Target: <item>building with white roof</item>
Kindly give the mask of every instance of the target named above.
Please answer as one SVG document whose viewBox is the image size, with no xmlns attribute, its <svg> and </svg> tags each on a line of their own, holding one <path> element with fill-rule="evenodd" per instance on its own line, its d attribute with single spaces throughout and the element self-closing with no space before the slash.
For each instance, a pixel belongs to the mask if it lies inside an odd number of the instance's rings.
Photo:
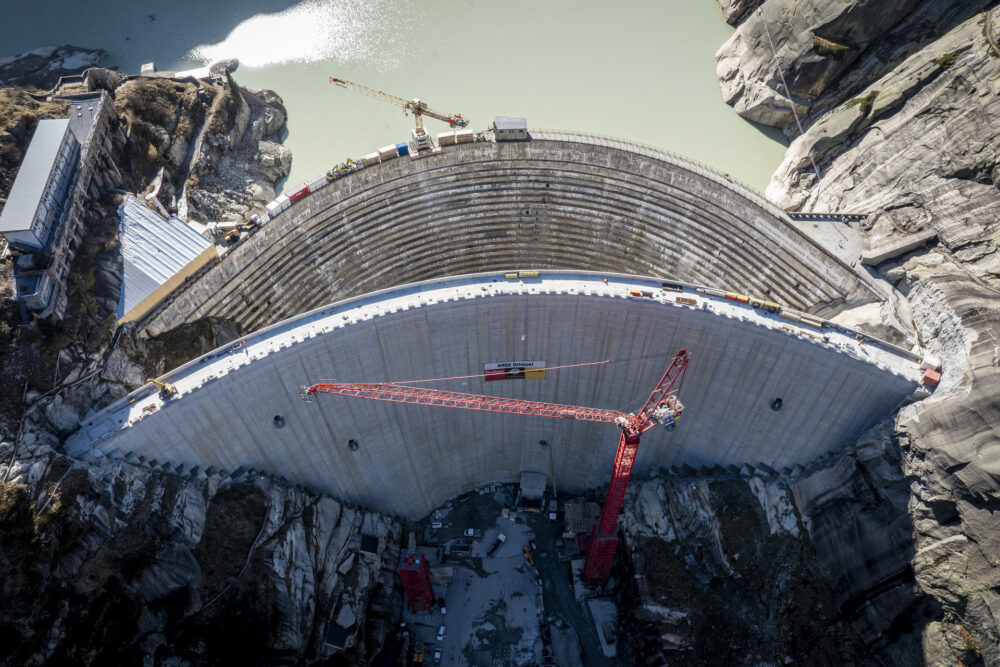
<svg viewBox="0 0 1000 667">
<path fill-rule="evenodd" d="M 189 276 L 218 256 L 213 244 L 188 225 L 178 218 L 165 219 L 132 196 L 127 196 L 118 211 L 121 219 L 120 234 L 123 259 L 123 277 L 117 315 L 120 322 L 139 320 L 158 304 Z"/>
<path fill-rule="evenodd" d="M 27 150 L 5 206 L 0 214 L 0 231 L 11 246 L 24 252 L 35 252 L 44 248 L 64 206 L 66 192 L 78 165 L 80 146 L 69 126 L 69 119 L 46 119 L 39 121 L 31 142 Z"/>
</svg>

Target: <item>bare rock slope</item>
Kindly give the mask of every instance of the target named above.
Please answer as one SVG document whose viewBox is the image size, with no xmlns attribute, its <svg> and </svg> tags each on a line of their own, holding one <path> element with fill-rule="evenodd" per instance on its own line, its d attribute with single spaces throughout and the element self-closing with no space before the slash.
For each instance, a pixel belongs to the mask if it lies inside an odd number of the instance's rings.
<svg viewBox="0 0 1000 667">
<path fill-rule="evenodd" d="M 905 299 L 920 345 L 946 361 L 941 386 L 932 398 L 902 409 L 893 422 L 892 448 L 909 496 L 896 518 L 911 529 L 912 546 L 902 554 L 905 566 L 896 582 L 910 577 L 914 586 L 908 611 L 882 593 L 896 587 L 890 581 L 865 593 L 862 606 L 872 618 L 896 619 L 876 634 L 861 634 L 873 648 L 920 627 L 924 643 L 911 664 L 1000 664 L 1000 428 L 1000 258 L 998 254 L 1000 110 L 998 103 L 1000 72 L 996 2 L 897 2 L 768 0 L 748 17 L 718 55 L 720 84 L 728 101 L 744 116 L 783 128 L 794 138 L 769 187 L 767 196 L 787 210 L 868 214 L 862 229 L 870 249 L 878 249 L 930 230 L 937 233 L 937 244 L 875 267 Z M 843 559 L 862 562 L 870 572 L 884 550 L 864 539 L 843 548 Z M 945 634 L 955 629 L 946 644 L 934 643 L 935 628 Z M 804 124 L 801 136 L 791 111 L 792 103 Z"/>
<path fill-rule="evenodd" d="M 394 564 L 401 527 L 388 517 L 347 507 L 328 497 L 315 496 L 277 480 L 250 473 L 221 477 L 217 474 L 169 474 L 120 461 L 84 466 L 42 444 L 0 466 L 0 524 L 4 545 L 0 552 L 4 573 L 0 603 L 0 634 L 5 642 L 1 664 L 288 664 L 322 661 L 336 652 L 324 646 L 329 627 L 344 626 L 340 638 L 354 665 L 365 661 L 371 642 L 378 643 L 389 630 L 387 621 L 364 617 L 371 604 L 386 606 L 384 616 L 395 615 L 391 569 L 383 576 L 383 560 Z M 376 548 L 361 549 L 362 534 L 373 537 Z"/>
</svg>

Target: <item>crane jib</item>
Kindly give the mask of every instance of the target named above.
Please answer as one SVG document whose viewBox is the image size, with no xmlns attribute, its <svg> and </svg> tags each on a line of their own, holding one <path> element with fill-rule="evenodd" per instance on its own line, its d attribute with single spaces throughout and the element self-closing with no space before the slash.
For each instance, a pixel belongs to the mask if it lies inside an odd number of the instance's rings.
<svg viewBox="0 0 1000 667">
<path fill-rule="evenodd" d="M 589 588 L 604 584 L 610 574 L 618 541 L 616 529 L 642 433 L 659 423 L 671 430 L 683 411 L 679 397 L 690 357 L 687 349 L 680 349 L 637 415 L 618 411 L 473 394 L 467 394 L 392 383 L 356 384 L 329 383 L 313 385 L 303 390 L 303 398 L 310 401 L 317 392 L 377 400 L 513 414 L 614 423 L 622 429 L 613 470 L 599 521 L 595 523 L 590 536 L 584 568 L 584 583 Z"/>
</svg>

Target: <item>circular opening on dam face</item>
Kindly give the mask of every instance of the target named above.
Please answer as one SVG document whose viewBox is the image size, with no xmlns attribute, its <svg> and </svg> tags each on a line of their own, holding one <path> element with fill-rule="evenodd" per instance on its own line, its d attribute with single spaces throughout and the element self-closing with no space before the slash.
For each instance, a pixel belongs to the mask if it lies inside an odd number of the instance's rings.
<svg viewBox="0 0 1000 667">
<path fill-rule="evenodd" d="M 357 441 L 351 438 L 348 442 L 348 448 L 352 451 L 358 451 L 359 447 L 359 445 Z"/>
<path fill-rule="evenodd" d="M 770 405 L 771 409 L 776 412 L 781 410 L 783 402 L 782 398 L 778 397 L 773 400 Z"/>
<path fill-rule="evenodd" d="M 286 424 L 285 419 L 280 415 L 275 415 L 273 419 L 274 425 L 278 428 L 283 428 Z"/>
</svg>

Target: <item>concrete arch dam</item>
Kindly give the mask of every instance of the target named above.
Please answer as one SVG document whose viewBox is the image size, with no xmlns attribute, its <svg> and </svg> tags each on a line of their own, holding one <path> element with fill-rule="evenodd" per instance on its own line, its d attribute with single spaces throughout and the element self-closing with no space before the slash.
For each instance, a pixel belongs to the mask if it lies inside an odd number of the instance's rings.
<svg viewBox="0 0 1000 667">
<path fill-rule="evenodd" d="M 488 363 L 532 360 L 546 367 L 607 359 L 615 363 L 547 372 L 543 378 L 485 382 L 481 376 L 434 384 L 436 388 L 597 407 L 637 410 L 679 346 L 689 348 L 692 358 L 682 396 L 686 411 L 673 433 L 657 427 L 645 435 L 637 461 L 637 471 L 673 466 L 766 464 L 776 469 L 807 463 L 840 446 L 914 394 L 921 371 L 912 356 L 876 340 L 860 345 L 852 332 L 831 327 L 818 329 L 686 286 L 680 293 L 656 280 L 601 273 L 542 271 L 538 277 L 512 279 L 499 272 L 432 280 L 357 297 L 283 321 L 186 364 L 166 376 L 178 393 L 164 400 L 148 385 L 86 420 L 66 446 L 74 456 L 120 457 L 187 473 L 210 474 L 242 468 L 267 471 L 358 504 L 410 518 L 419 518 L 449 499 L 490 481 L 515 481 L 523 470 L 549 471 L 549 454 L 538 441 L 552 442 L 557 485 L 573 492 L 607 483 L 618 438 L 614 425 L 477 412 L 321 395 L 311 404 L 300 399 L 300 387 L 327 379 L 348 382 L 396 381 L 481 374 Z M 780 411 L 770 409 L 774 398 L 784 399 Z"/>
<path fill-rule="evenodd" d="M 861 303 L 876 298 L 862 277 L 794 228 L 785 214 L 752 192 L 707 169 L 667 153 L 622 142 L 563 133 L 535 132 L 531 141 L 498 143 L 490 140 L 444 147 L 440 153 L 417 159 L 403 157 L 376 164 L 328 184 L 294 204 L 226 254 L 214 267 L 182 288 L 144 323 L 153 335 L 210 315 L 238 322 L 247 332 L 344 298 L 429 278 L 515 268 L 592 270 L 664 277 L 745 292 L 819 314 L 829 314 L 845 303 Z"/>
</svg>

